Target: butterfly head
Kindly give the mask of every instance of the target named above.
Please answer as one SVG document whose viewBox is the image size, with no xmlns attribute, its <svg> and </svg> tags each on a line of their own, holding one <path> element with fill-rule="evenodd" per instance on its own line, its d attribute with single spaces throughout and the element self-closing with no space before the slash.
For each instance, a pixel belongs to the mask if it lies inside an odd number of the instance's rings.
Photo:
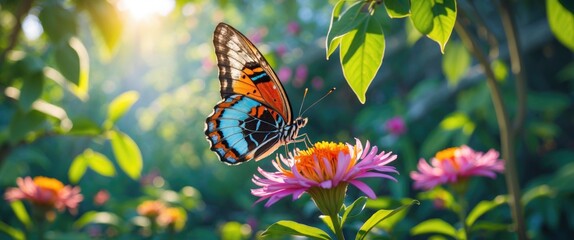
<svg viewBox="0 0 574 240">
<path fill-rule="evenodd" d="M 307 122 L 308 122 L 308 118 L 298 117 L 293 121 L 293 125 L 296 125 L 298 129 L 302 128 L 302 127 L 306 126 Z"/>
</svg>

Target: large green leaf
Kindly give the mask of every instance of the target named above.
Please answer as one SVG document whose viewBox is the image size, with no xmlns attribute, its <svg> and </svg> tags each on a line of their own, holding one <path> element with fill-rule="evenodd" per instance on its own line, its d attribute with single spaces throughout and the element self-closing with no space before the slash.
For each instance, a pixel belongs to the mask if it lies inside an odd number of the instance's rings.
<svg viewBox="0 0 574 240">
<path fill-rule="evenodd" d="M 0 231 L 4 232 L 12 238 L 16 240 L 25 240 L 26 238 L 26 237 L 23 231 L 17 229 L 12 227 L 9 225 L 1 221 L 0 222 Z"/>
<path fill-rule="evenodd" d="M 288 236 L 301 236 L 310 238 L 315 239 L 331 239 L 329 235 L 321 229 L 310 226 L 292 221 L 281 220 L 275 223 L 270 226 L 259 236 L 263 239 L 274 239 L 283 237 Z"/>
<path fill-rule="evenodd" d="M 115 124 L 117 120 L 125 114 L 139 98 L 138 92 L 134 91 L 129 91 L 123 93 L 117 97 L 109 104 L 107 113 L 107 117 L 106 122 L 104 128 L 108 129 Z"/>
<path fill-rule="evenodd" d="M 84 155 L 85 154 L 81 154 L 77 156 L 76 156 L 72 162 L 68 171 L 68 177 L 71 183 L 78 183 L 85 173 L 88 166 L 87 160 Z"/>
<path fill-rule="evenodd" d="M 19 104 L 24 112 L 28 112 L 32 108 L 32 104 L 41 96 L 43 90 L 44 82 L 44 76 L 42 72 L 37 72 L 24 76 L 22 88 L 20 89 Z"/>
<path fill-rule="evenodd" d="M 384 2 L 388 15 L 392 18 L 402 18 L 406 17 L 410 15 L 410 5 L 408 0 L 385 0 Z"/>
<path fill-rule="evenodd" d="M 72 120 L 73 125 L 72 129 L 68 132 L 68 134 L 75 135 L 83 135 L 96 136 L 102 133 L 102 130 L 98 124 L 91 119 L 84 117 L 79 117 Z"/>
<path fill-rule="evenodd" d="M 442 53 L 444 53 L 444 49 L 449 39 L 455 24 L 457 12 L 456 5 L 456 0 L 413 0 L 411 3 L 411 19 L 418 30 L 422 33 L 427 35 L 431 39 L 435 41 L 439 44 Z"/>
<path fill-rule="evenodd" d="M 15 201 L 10 203 L 10 206 L 18 219 L 21 223 L 22 222 L 27 229 L 31 229 L 33 224 L 29 215 L 22 201 Z"/>
<path fill-rule="evenodd" d="M 109 136 L 114 154 L 118 163 L 120 167 L 127 175 L 133 179 L 137 179 L 140 177 L 143 165 L 142 155 L 140 150 L 136 143 L 127 135 L 121 132 L 112 130 L 113 131 L 109 131 Z"/>
<path fill-rule="evenodd" d="M 414 200 L 410 203 L 402 206 L 392 210 L 380 210 L 374 213 L 361 227 L 357 233 L 356 238 L 354 239 L 359 240 L 364 239 L 367 235 L 372 229 L 374 227 L 380 222 L 391 217 L 401 211 L 405 210 L 409 208 L 414 204 L 420 205 L 420 201 Z"/>
<path fill-rule="evenodd" d="M 94 152 L 93 150 L 89 149 L 87 149 L 84 153 L 85 156 L 88 161 L 88 164 L 90 168 L 99 174 L 103 176 L 107 176 L 110 177 L 115 175 L 116 174 L 114 165 L 113 164 L 106 156 L 98 152 Z"/>
<path fill-rule="evenodd" d="M 40 129 L 42 124 L 46 118 L 46 115 L 36 110 L 32 110 L 32 111 L 25 113 L 21 111 L 18 111 L 14 114 L 10 123 L 9 129 L 10 143 L 16 143 L 20 141 L 26 137 L 30 132 Z"/>
<path fill-rule="evenodd" d="M 340 58 L 345 78 L 359 99 L 361 103 L 365 103 L 366 99 L 366 92 L 382 63 L 385 49 L 385 40 L 382 28 L 376 18 L 371 16 L 365 19 L 354 29 L 342 37 L 340 47 Z"/>
<path fill-rule="evenodd" d="M 364 19 L 370 16 L 366 13 L 360 12 L 365 4 L 365 3 L 361 1 L 357 2 L 350 7 L 341 15 L 340 14 L 341 10 L 344 5 L 345 1 L 339 1 L 334 7 L 332 14 L 330 27 L 327 36 L 326 40 L 327 60 L 329 57 L 335 50 L 339 46 L 341 41 L 340 37 L 346 34 L 355 28 L 364 21 Z"/>
<path fill-rule="evenodd" d="M 452 225 L 441 219 L 429 219 L 418 224 L 411 229 L 411 235 L 431 234 L 436 233 L 445 235 L 450 236 L 456 239 L 458 234 L 458 231 Z"/>
<path fill-rule="evenodd" d="M 69 37 L 76 35 L 77 29 L 78 27 L 76 15 L 71 9 L 66 9 L 63 5 L 63 1 L 44 1 L 42 7 L 38 16 L 42 25 L 43 30 L 48 36 L 51 41 L 55 43 L 65 42 Z"/>
<path fill-rule="evenodd" d="M 471 62 L 471 55 L 460 41 L 456 41 L 450 43 L 446 48 L 442 60 L 442 68 L 443 72 L 448 80 L 449 86 L 453 87 L 457 85 L 461 79 L 467 72 L 470 66 Z"/>
<path fill-rule="evenodd" d="M 367 198 L 363 196 L 361 196 L 348 206 L 345 207 L 343 213 L 341 221 L 341 225 L 343 225 L 347 219 L 348 217 L 352 217 L 357 215 L 361 213 L 365 207 L 365 206 L 367 202 Z"/>
<path fill-rule="evenodd" d="M 508 197 L 506 196 L 499 196 L 494 199 L 495 200 L 490 201 L 484 200 L 480 202 L 471 210 L 466 219 L 466 222 L 467 226 L 471 227 L 479 217 L 483 215 L 487 212 L 499 206 L 508 202 Z"/>
<path fill-rule="evenodd" d="M 551 30 L 558 40 L 567 47 L 574 52 L 574 3 L 570 0 L 547 0 L 546 2 L 548 21 Z"/>
<path fill-rule="evenodd" d="M 115 50 L 120 38 L 121 34 L 123 30 L 123 25 L 118 11 L 111 3 L 106 0 L 92 0 L 90 1 L 82 1 L 81 3 L 83 8 L 86 8 L 92 20 L 95 24 L 96 28 L 99 32 L 103 39 L 107 50 L 105 56 L 110 56 Z"/>
<path fill-rule="evenodd" d="M 88 79 L 89 71 L 89 59 L 87 51 L 82 43 L 79 39 L 72 37 L 67 41 L 56 45 L 54 55 L 56 63 L 61 74 L 76 87 L 71 88 L 78 97 L 85 99 L 87 95 L 89 77 Z"/>
</svg>

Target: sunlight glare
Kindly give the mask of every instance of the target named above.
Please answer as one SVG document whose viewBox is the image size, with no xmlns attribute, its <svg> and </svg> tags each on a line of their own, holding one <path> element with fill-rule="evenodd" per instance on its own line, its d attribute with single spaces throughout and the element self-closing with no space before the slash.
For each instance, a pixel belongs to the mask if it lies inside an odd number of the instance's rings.
<svg viewBox="0 0 574 240">
<path fill-rule="evenodd" d="M 119 0 L 118 5 L 119 10 L 124 11 L 129 13 L 132 18 L 138 21 L 157 15 L 165 16 L 173 10 L 175 6 L 175 0 Z"/>
</svg>

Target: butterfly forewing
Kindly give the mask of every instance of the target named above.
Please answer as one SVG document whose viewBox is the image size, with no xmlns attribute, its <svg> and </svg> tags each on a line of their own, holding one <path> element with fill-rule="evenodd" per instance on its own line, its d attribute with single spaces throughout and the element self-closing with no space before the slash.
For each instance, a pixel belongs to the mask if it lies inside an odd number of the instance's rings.
<svg viewBox="0 0 574 240">
<path fill-rule="evenodd" d="M 225 23 L 220 23 L 216 28 L 214 34 L 214 44 L 217 57 L 219 72 L 219 77 L 221 84 L 221 94 L 222 98 L 235 94 L 239 94 L 247 96 L 265 104 L 282 115 L 284 119 L 289 123 L 292 119 L 292 112 L 289 100 L 278 78 L 261 53 L 255 47 L 244 35 Z"/>
</svg>

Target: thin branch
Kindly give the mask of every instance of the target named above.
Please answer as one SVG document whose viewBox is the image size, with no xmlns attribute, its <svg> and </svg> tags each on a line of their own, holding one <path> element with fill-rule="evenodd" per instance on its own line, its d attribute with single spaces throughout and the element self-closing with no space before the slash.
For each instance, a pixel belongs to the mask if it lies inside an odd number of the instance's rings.
<svg viewBox="0 0 574 240">
<path fill-rule="evenodd" d="M 515 118 L 513 124 L 513 131 L 515 135 L 520 134 L 524 121 L 527 109 L 526 107 L 527 101 L 527 87 L 524 64 L 521 52 L 516 24 L 514 20 L 512 11 L 508 0 L 501 0 L 498 6 L 504 30 L 506 35 L 509 52 L 510 55 L 511 69 L 515 77 L 515 85 L 517 93 L 517 109 Z"/>
<path fill-rule="evenodd" d="M 509 193 L 509 203 L 513 219 L 516 226 L 516 230 L 519 239 L 527 239 L 525 226 L 522 209 L 521 196 L 516 167 L 516 162 L 514 150 L 514 137 L 513 130 L 510 125 L 510 122 L 507 111 L 503 101 L 501 91 L 496 80 L 494 73 L 487 58 L 480 49 L 479 45 L 459 21 L 456 21 L 454 28 L 467 48 L 471 51 L 483 68 L 491 94 L 497 121 L 500 129 L 500 136 L 502 157 L 505 161 L 505 175 L 507 186 Z M 459 9 L 459 14 L 462 18 L 466 17 L 463 10 Z"/>
</svg>

